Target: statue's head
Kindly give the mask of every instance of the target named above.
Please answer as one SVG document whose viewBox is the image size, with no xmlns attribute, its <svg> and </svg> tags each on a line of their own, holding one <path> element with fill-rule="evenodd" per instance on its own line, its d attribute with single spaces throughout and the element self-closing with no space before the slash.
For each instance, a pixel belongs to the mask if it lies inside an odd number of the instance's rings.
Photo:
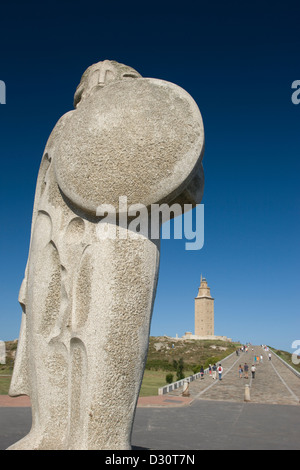
<svg viewBox="0 0 300 470">
<path fill-rule="evenodd" d="M 119 81 L 125 79 L 141 78 L 141 76 L 135 69 L 115 61 L 105 60 L 89 66 L 82 76 L 74 96 L 74 106 L 75 108 L 96 89 L 98 89 L 107 85 L 114 81 Z"/>
</svg>

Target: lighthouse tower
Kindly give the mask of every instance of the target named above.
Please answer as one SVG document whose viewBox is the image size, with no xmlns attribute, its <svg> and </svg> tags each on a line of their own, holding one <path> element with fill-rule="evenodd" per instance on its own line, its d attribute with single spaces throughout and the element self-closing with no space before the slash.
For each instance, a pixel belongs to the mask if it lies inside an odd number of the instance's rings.
<svg viewBox="0 0 300 470">
<path fill-rule="evenodd" d="M 214 300 L 211 296 L 209 287 L 205 278 L 202 278 L 201 274 L 201 280 L 199 289 L 197 297 L 195 299 L 195 336 L 214 336 Z"/>
</svg>

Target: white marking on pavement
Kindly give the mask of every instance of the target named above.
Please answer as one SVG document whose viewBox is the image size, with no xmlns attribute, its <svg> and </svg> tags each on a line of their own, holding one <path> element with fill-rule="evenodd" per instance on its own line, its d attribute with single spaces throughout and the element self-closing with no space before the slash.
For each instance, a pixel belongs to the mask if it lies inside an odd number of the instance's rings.
<svg viewBox="0 0 300 470">
<path fill-rule="evenodd" d="M 284 380 L 276 369 L 271 360 L 270 362 L 274 370 L 282 382 L 288 390 L 292 396 L 296 399 L 297 402 L 299 402 L 299 399 L 293 391 L 292 391 Z"/>
</svg>

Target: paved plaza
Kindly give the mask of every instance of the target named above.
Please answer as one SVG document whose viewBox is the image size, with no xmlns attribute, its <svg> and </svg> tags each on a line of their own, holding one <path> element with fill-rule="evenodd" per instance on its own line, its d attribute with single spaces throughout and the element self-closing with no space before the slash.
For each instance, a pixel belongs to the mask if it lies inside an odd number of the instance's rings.
<svg viewBox="0 0 300 470">
<path fill-rule="evenodd" d="M 253 450 L 257 449 L 268 450 L 300 450 L 300 418 L 300 379 L 294 374 L 273 355 L 271 362 L 263 351 L 263 361 L 257 364 L 255 377 L 253 380 L 249 371 L 249 379 L 240 378 L 238 372 L 239 365 L 247 363 L 251 366 L 255 355 L 261 354 L 262 347 L 249 348 L 249 352 L 238 356 L 233 355 L 221 363 L 224 368 L 222 381 L 212 379 L 209 375 L 190 383 L 189 388 L 190 397 L 182 397 L 182 389 L 162 396 L 140 398 L 135 419 L 132 438 L 133 450 Z M 31 424 L 31 411 L 27 397 L 12 399 L 1 397 L 0 405 L 0 449 L 4 449 L 29 432 Z M 244 402 L 245 384 L 250 385 L 250 394 L 251 402 Z M 17 401 L 20 406 L 12 406 Z"/>
</svg>

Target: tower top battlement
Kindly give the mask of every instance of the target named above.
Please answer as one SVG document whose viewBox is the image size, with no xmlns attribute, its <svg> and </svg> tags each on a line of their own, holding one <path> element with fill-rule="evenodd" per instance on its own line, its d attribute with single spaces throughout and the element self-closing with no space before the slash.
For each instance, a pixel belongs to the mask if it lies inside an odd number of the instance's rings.
<svg viewBox="0 0 300 470">
<path fill-rule="evenodd" d="M 211 298 L 213 300 L 210 293 L 210 289 L 208 286 L 206 278 L 202 278 L 202 274 L 201 277 L 200 286 L 198 290 L 198 294 L 196 298 L 194 299 L 205 297 Z"/>
</svg>

